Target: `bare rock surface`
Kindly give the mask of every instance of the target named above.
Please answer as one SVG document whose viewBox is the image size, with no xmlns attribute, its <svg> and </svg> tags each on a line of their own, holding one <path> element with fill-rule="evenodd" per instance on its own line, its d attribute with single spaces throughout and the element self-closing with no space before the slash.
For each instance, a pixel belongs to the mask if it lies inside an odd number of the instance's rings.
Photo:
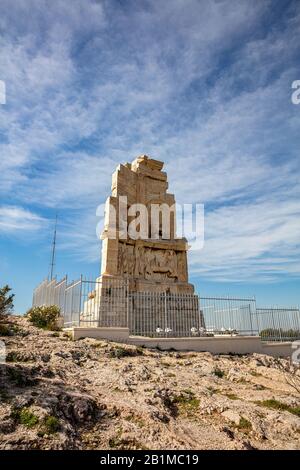
<svg viewBox="0 0 300 470">
<path fill-rule="evenodd" d="M 275 358 L 256 354 L 247 356 L 213 355 L 209 353 L 165 352 L 85 338 L 74 343 L 66 333 L 45 331 L 34 327 L 24 317 L 10 316 L 10 320 L 15 334 L 1 338 L 7 346 L 7 362 L 0 365 L 0 449 L 260 449 L 300 449 L 300 401 L 296 391 L 287 383 L 286 373 L 278 369 Z"/>
</svg>

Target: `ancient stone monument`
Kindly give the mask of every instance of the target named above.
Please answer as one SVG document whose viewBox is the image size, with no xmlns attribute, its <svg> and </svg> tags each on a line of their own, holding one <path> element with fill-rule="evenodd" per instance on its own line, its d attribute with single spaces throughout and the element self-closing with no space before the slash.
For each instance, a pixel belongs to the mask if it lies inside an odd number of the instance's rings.
<svg viewBox="0 0 300 470">
<path fill-rule="evenodd" d="M 142 155 L 135 159 L 131 164 L 119 165 L 112 177 L 112 195 L 108 198 L 105 215 L 105 226 L 102 236 L 102 260 L 101 275 L 118 278 L 127 278 L 130 283 L 130 290 L 136 291 L 183 293 L 193 293 L 193 286 L 188 283 L 187 253 L 188 247 L 186 238 L 176 238 L 175 215 L 175 200 L 174 195 L 167 192 L 168 186 L 166 173 L 162 171 L 163 162 Z M 131 239 L 128 226 L 135 221 L 130 220 L 130 208 L 135 204 L 142 205 L 146 210 L 147 227 L 139 235 L 138 239 Z M 170 208 L 166 234 L 162 230 L 162 221 L 158 219 L 157 227 L 152 228 L 151 223 L 154 219 L 153 211 L 159 211 L 164 204 L 166 208 Z M 124 196 L 128 207 L 123 207 L 124 217 L 120 214 Z M 125 220 L 127 208 L 129 214 Z M 156 238 L 151 237 L 155 231 Z"/>
<path fill-rule="evenodd" d="M 194 288 L 188 281 L 187 253 L 188 249 L 187 239 L 176 237 L 175 195 L 167 193 L 168 185 L 166 173 L 162 171 L 163 162 L 141 155 L 131 163 L 120 164 L 112 176 L 112 194 L 106 201 L 104 228 L 102 235 L 102 256 L 101 275 L 97 280 L 94 291 L 90 293 L 85 303 L 81 324 L 106 327 L 120 326 L 129 327 L 130 333 L 147 336 L 192 336 L 194 330 L 199 332 L 203 323 L 200 317 L 198 298 L 194 293 Z"/>
</svg>

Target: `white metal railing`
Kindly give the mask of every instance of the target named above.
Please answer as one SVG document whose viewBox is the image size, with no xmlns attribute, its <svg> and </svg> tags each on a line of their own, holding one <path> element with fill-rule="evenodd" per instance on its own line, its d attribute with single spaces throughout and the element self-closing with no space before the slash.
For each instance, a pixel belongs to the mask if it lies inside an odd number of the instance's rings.
<svg viewBox="0 0 300 470">
<path fill-rule="evenodd" d="M 158 337 L 180 337 L 228 335 L 260 335 L 263 341 L 291 341 L 300 339 L 300 313 L 299 308 L 257 308 L 255 298 L 211 297 L 200 297 L 194 294 L 179 294 L 148 292 L 129 292 L 129 280 L 102 277 L 94 281 L 88 280 L 82 276 L 78 280 L 68 283 L 67 276 L 62 279 L 44 280 L 33 292 L 33 306 L 44 305 L 58 305 L 64 320 L 64 326 L 128 327 L 131 335 Z"/>
</svg>

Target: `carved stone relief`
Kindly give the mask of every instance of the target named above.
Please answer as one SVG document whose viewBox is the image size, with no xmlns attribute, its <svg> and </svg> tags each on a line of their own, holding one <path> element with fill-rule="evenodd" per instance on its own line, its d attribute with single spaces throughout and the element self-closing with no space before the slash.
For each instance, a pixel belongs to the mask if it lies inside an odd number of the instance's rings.
<svg viewBox="0 0 300 470">
<path fill-rule="evenodd" d="M 180 280 L 185 281 L 187 276 L 186 255 L 184 252 L 177 252 L 171 249 L 167 250 L 156 249 L 140 246 L 136 246 L 124 243 L 119 243 L 118 262 L 118 271 L 120 275 L 126 275 L 149 280 L 166 280 L 171 281 Z"/>
</svg>

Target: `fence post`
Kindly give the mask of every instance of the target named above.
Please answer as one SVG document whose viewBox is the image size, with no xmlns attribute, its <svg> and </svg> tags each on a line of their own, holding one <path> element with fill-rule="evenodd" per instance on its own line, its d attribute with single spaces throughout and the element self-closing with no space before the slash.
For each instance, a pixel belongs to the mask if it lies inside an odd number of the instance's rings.
<svg viewBox="0 0 300 470">
<path fill-rule="evenodd" d="M 167 313 L 167 293 L 165 290 L 164 297 L 164 302 L 165 318 L 165 323 L 164 334 L 165 332 L 164 336 L 167 337 L 168 333 L 167 332 L 167 322 L 168 318 Z"/>
<path fill-rule="evenodd" d="M 82 290 L 83 280 L 83 276 L 81 273 L 80 278 L 80 286 L 79 297 L 80 295 L 79 304 L 78 321 L 78 326 L 80 326 L 81 322 L 81 318 L 80 320 L 81 315 L 81 311 L 82 295 Z"/>
<path fill-rule="evenodd" d="M 66 310 L 66 293 L 68 281 L 68 277 L 66 273 L 65 279 L 65 283 L 64 296 L 64 301 L 63 314 L 65 320 Z"/>
<path fill-rule="evenodd" d="M 127 308 L 126 317 L 127 327 L 129 330 L 129 310 L 130 306 L 129 299 L 129 281 L 130 280 L 126 279 L 126 284 L 125 286 L 127 299 L 126 302 L 126 310 Z"/>
<path fill-rule="evenodd" d="M 260 327 L 259 318 L 259 314 L 257 310 L 256 297 L 254 296 L 253 298 L 254 302 L 255 314 L 257 330 L 259 337 L 260 335 Z"/>
<path fill-rule="evenodd" d="M 274 336 L 276 337 L 276 331 L 274 318 L 274 314 L 273 307 L 271 307 L 271 315 L 273 327 Z"/>
<path fill-rule="evenodd" d="M 279 323 L 279 332 L 280 342 L 282 342 L 282 335 L 281 326 L 281 322 L 277 322 Z M 278 317 L 277 315 L 277 320 L 279 320 Z M 284 314 L 285 316 L 285 313 Z"/>
<path fill-rule="evenodd" d="M 250 323 L 251 332 L 251 336 L 253 336 L 253 332 L 252 317 L 251 308 L 251 304 L 248 305 L 249 309 Z"/>
</svg>

